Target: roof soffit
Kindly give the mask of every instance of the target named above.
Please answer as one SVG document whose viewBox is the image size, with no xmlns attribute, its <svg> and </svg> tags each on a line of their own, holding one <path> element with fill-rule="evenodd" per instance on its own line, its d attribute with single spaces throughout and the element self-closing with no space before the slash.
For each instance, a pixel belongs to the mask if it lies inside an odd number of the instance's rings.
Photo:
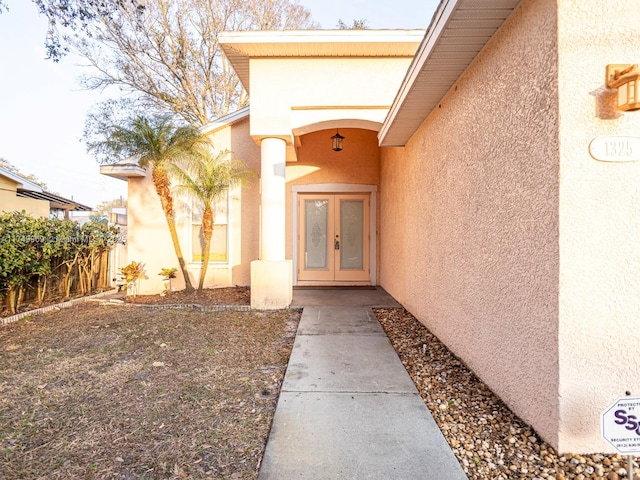
<svg viewBox="0 0 640 480">
<path fill-rule="evenodd" d="M 199 131 L 203 134 L 210 134 L 236 123 L 249 117 L 251 107 L 247 106 L 223 116 L 218 118 L 207 124 L 200 127 Z"/>
<path fill-rule="evenodd" d="M 219 35 L 220 44 L 227 58 L 238 75 L 245 89 L 249 92 L 249 59 L 254 58 L 319 58 L 354 57 L 413 57 L 425 33 L 425 30 L 295 30 L 291 31 L 266 31 L 224 32 Z"/>
<path fill-rule="evenodd" d="M 381 146 L 403 146 L 458 79 L 518 5 L 521 0 L 442 0 L 400 88 L 379 134 L 379 142 Z"/>
<path fill-rule="evenodd" d="M 146 176 L 146 170 L 144 167 L 140 167 L 136 159 L 132 158 L 126 158 L 112 164 L 100 165 L 100 174 L 126 181 L 131 177 L 142 177 Z"/>
</svg>

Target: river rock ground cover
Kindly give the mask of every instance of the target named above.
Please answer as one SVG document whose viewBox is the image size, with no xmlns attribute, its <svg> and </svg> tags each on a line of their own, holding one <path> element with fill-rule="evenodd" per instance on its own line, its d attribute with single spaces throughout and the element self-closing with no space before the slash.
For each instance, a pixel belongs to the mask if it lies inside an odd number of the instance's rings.
<svg viewBox="0 0 640 480">
<path fill-rule="evenodd" d="M 582 455 L 572 454 L 558 455 L 552 447 L 537 436 L 534 431 L 511 412 L 508 407 L 432 334 L 405 309 L 380 309 L 375 312 L 384 329 L 457 458 L 470 479 L 477 480 L 493 479 L 498 480 L 525 479 L 583 480 L 587 479 L 614 480 L 628 478 L 627 458 L 619 455 Z M 640 478 L 638 464 L 634 461 L 634 478 Z"/>
</svg>

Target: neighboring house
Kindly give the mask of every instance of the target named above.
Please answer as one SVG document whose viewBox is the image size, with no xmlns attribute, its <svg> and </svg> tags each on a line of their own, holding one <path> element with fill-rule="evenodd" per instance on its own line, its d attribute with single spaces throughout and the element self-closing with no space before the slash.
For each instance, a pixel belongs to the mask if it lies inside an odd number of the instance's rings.
<svg viewBox="0 0 640 480">
<path fill-rule="evenodd" d="M 91 208 L 69 199 L 45 191 L 38 185 L 21 176 L 14 173 L 0 166 L 0 212 L 25 211 L 28 215 L 36 217 L 68 218 L 71 211 L 91 211 Z"/>
<path fill-rule="evenodd" d="M 206 126 L 219 149 L 230 149 L 260 175 L 251 187 L 234 189 L 218 208 L 216 256 L 210 267 L 209 285 L 251 285 L 254 308 L 287 307 L 295 285 L 381 285 L 426 325 L 525 421 L 562 453 L 611 451 L 600 437 L 600 412 L 625 391 L 640 394 L 640 294 L 640 164 L 638 154 L 640 112 L 616 110 L 617 93 L 604 82 L 606 65 L 640 63 L 640 11 L 636 0 L 485 0 L 443 0 L 427 31 L 337 31 L 233 32 L 220 34 L 221 45 L 251 97 L 251 112 L 246 108 Z M 141 283 L 141 293 L 161 291 L 160 268 L 178 266 L 149 172 L 126 162 L 101 171 L 128 180 L 129 259 L 146 262 L 149 280 Z M 199 274 L 198 208 L 186 199 L 177 219 L 194 278 Z M 342 152 L 331 149 L 336 130 L 345 138 Z"/>
</svg>

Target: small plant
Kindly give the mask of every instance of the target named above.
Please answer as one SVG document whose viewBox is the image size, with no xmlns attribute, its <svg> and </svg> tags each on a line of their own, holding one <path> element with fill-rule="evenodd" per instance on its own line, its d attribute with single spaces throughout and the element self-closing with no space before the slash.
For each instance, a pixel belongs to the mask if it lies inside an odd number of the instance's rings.
<svg viewBox="0 0 640 480">
<path fill-rule="evenodd" d="M 136 296 L 138 288 L 138 283 L 140 279 L 145 279 L 147 278 L 144 272 L 144 264 L 140 262 L 133 261 L 126 266 L 121 268 L 120 267 L 120 272 L 123 276 L 127 285 L 127 292 L 131 291 L 134 298 Z"/>
<path fill-rule="evenodd" d="M 161 272 L 158 275 L 162 276 L 163 278 L 165 288 L 163 293 L 168 293 L 172 291 L 171 279 L 177 278 L 176 277 L 177 268 L 174 267 L 170 268 L 162 268 Z"/>
</svg>

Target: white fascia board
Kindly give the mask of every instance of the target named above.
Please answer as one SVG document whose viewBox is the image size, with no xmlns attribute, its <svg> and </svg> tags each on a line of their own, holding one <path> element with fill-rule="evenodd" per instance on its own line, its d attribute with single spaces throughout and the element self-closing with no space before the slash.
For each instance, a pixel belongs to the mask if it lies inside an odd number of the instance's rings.
<svg viewBox="0 0 640 480">
<path fill-rule="evenodd" d="M 43 192 L 43 188 L 29 180 L 4 168 L 0 167 L 0 175 L 1 175 L 17 183 L 19 188 L 23 190 L 38 192 Z"/>
<path fill-rule="evenodd" d="M 408 42 L 416 41 L 416 35 L 424 36 L 424 30 L 415 29 L 403 30 L 390 29 L 386 30 L 358 30 L 354 29 L 336 30 L 326 30 L 295 30 L 273 31 L 226 31 L 219 34 L 219 44 L 249 45 L 256 44 L 280 44 L 303 43 L 349 43 Z"/>
<path fill-rule="evenodd" d="M 209 134 L 219 130 L 223 128 L 233 124 L 245 118 L 249 117 L 250 113 L 250 107 L 248 106 L 219 118 L 203 126 L 199 129 L 202 134 Z"/>
<path fill-rule="evenodd" d="M 379 140 L 379 144 L 383 144 L 384 139 L 395 119 L 408 94 L 413 86 L 424 65 L 451 18 L 452 15 L 461 0 L 443 0 L 440 5 L 411 64 L 389 111 L 378 136 Z"/>
<path fill-rule="evenodd" d="M 134 163 L 125 164 L 119 163 L 108 165 L 100 165 L 100 174 L 126 181 L 130 177 L 142 177 L 146 176 L 146 169 Z"/>
</svg>

